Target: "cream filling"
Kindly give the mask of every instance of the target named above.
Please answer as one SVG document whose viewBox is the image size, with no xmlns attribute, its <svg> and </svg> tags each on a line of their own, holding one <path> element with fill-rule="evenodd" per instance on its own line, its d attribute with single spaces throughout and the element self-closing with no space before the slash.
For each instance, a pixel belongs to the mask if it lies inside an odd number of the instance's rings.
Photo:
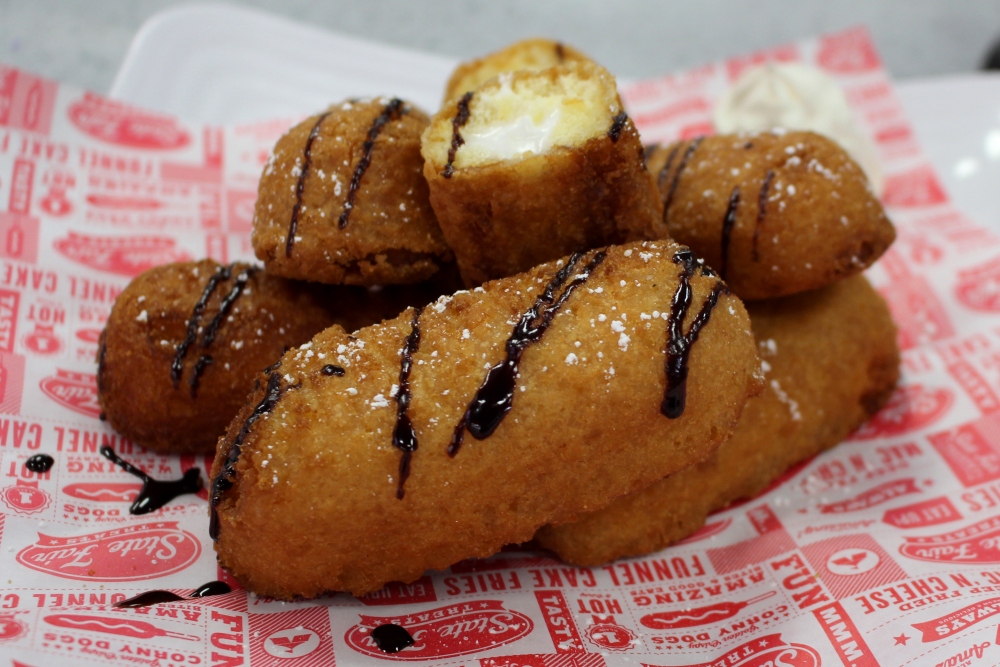
<svg viewBox="0 0 1000 667">
<path fill-rule="evenodd" d="M 463 134 L 464 143 L 463 152 L 478 154 L 481 160 L 495 160 L 512 159 L 527 153 L 541 154 L 547 152 L 554 144 L 557 135 L 556 130 L 562 115 L 561 108 L 554 108 L 540 117 L 526 116 L 516 117 L 503 124 L 492 126 L 481 126 Z"/>
</svg>

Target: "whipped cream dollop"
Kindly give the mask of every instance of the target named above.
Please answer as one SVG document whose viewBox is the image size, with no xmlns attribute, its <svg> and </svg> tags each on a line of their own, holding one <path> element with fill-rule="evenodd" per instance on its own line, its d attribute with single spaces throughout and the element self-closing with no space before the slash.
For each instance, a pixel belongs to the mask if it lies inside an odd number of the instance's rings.
<svg viewBox="0 0 1000 667">
<path fill-rule="evenodd" d="M 816 68 L 799 63 L 778 63 L 771 62 L 747 70 L 722 97 L 714 109 L 713 120 L 719 133 L 760 132 L 777 128 L 814 131 L 838 142 L 865 171 L 873 191 L 878 195 L 882 193 L 883 177 L 874 144 L 871 139 L 856 123 L 843 91 L 833 79 Z"/>
</svg>

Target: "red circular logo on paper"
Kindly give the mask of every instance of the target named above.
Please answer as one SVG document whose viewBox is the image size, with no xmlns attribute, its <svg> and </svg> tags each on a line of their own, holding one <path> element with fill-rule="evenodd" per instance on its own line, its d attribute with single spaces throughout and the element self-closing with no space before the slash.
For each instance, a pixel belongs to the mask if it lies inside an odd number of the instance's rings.
<svg viewBox="0 0 1000 667">
<path fill-rule="evenodd" d="M 946 388 L 928 389 L 918 384 L 897 388 L 884 408 L 870 420 L 855 431 L 851 440 L 865 440 L 899 435 L 926 427 L 947 413 L 953 402 L 952 392 Z"/>
<path fill-rule="evenodd" d="M 60 369 L 56 369 L 56 375 L 47 377 L 40 381 L 40 388 L 48 397 L 66 408 L 87 416 L 96 417 L 100 415 L 101 409 L 97 399 L 97 384 L 95 375 Z"/>
<path fill-rule="evenodd" d="M 161 236 L 136 236 L 102 237 L 70 232 L 67 237 L 56 239 L 53 243 L 54 248 L 65 257 L 94 269 L 131 277 L 156 266 L 189 260 L 191 255 L 176 247 L 177 243 L 173 238 Z"/>
<path fill-rule="evenodd" d="M 36 325 L 35 330 L 27 334 L 24 338 L 24 345 L 29 349 L 38 354 L 49 355 L 58 353 L 62 348 L 62 343 L 59 337 L 55 335 L 53 326 L 48 326 Z"/>
<path fill-rule="evenodd" d="M 1000 258 L 996 258 L 981 265 L 960 272 L 956 292 L 957 297 L 962 304 L 973 310 L 984 312 L 1000 312 Z"/>
<path fill-rule="evenodd" d="M 347 631 L 344 638 L 348 646 L 360 653 L 385 660 L 422 661 L 466 655 L 488 650 L 514 642 L 529 635 L 534 628 L 530 618 L 517 611 L 505 609 L 501 600 L 475 600 L 402 615 L 382 617 L 362 615 L 359 623 Z M 394 654 L 387 654 L 378 648 L 371 636 L 371 630 L 386 623 L 393 623 L 403 626 L 415 640 L 414 644 Z"/>
<path fill-rule="evenodd" d="M 128 147 L 146 149 L 177 149 L 188 145 L 191 141 L 190 135 L 172 118 L 137 109 L 124 104 L 87 93 L 83 98 L 70 105 L 68 112 L 69 118 L 75 126 L 88 135 L 102 141 Z"/>
<path fill-rule="evenodd" d="M 20 484 L 6 487 L 0 491 L 0 499 L 3 503 L 16 512 L 26 514 L 31 514 L 41 511 L 49 506 L 51 499 L 48 493 L 35 487 Z"/>
<path fill-rule="evenodd" d="M 637 635 L 627 628 L 617 624 L 607 623 L 600 623 L 590 626 L 586 631 L 586 636 L 591 642 L 600 647 L 608 650 L 621 651 L 630 649 L 637 638 Z"/>
<path fill-rule="evenodd" d="M 25 634 L 28 628 L 25 624 L 21 622 L 11 615 L 2 615 L 0 618 L 0 641 L 5 641 L 15 639 Z"/>
<path fill-rule="evenodd" d="M 177 522 L 156 522 L 130 526 L 81 536 L 63 537 L 48 536 L 40 533 L 37 542 L 21 550 L 16 557 L 18 563 L 34 570 L 62 578 L 89 581 L 139 581 L 163 576 L 181 571 L 196 562 L 201 553 L 201 544 L 193 534 L 179 528 Z"/>
</svg>

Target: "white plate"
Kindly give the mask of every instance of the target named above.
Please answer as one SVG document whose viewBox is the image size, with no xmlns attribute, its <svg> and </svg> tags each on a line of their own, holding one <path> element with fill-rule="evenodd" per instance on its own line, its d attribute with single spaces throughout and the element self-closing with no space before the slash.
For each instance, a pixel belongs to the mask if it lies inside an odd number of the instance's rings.
<svg viewBox="0 0 1000 667">
<path fill-rule="evenodd" d="M 167 10 L 152 17 L 138 32 L 111 88 L 111 96 L 146 108 L 162 111 L 194 121 L 218 124 L 305 115 L 338 100 L 355 96 L 389 94 L 407 98 L 430 111 L 437 108 L 446 78 L 456 63 L 452 60 L 333 33 L 262 12 L 224 5 L 188 5 Z M 961 76 L 897 82 L 898 92 L 922 144 L 958 207 L 977 221 L 1000 231 L 1000 209 L 996 197 L 1000 180 L 1000 74 L 969 74 Z"/>
</svg>

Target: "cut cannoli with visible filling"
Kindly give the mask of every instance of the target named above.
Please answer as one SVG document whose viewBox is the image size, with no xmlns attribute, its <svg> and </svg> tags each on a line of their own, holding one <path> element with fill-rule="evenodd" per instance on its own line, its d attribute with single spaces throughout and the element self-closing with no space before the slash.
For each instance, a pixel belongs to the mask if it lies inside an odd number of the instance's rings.
<svg viewBox="0 0 1000 667">
<path fill-rule="evenodd" d="M 630 240 L 665 237 L 660 202 L 653 179 L 647 171 L 637 131 L 621 105 L 613 77 L 601 67 L 586 61 L 565 64 L 537 72 L 504 73 L 442 108 L 423 135 L 424 172 L 430 187 L 431 201 L 444 235 L 454 252 L 462 277 L 470 287 L 489 279 L 510 275 L 572 252 Z"/>
</svg>

